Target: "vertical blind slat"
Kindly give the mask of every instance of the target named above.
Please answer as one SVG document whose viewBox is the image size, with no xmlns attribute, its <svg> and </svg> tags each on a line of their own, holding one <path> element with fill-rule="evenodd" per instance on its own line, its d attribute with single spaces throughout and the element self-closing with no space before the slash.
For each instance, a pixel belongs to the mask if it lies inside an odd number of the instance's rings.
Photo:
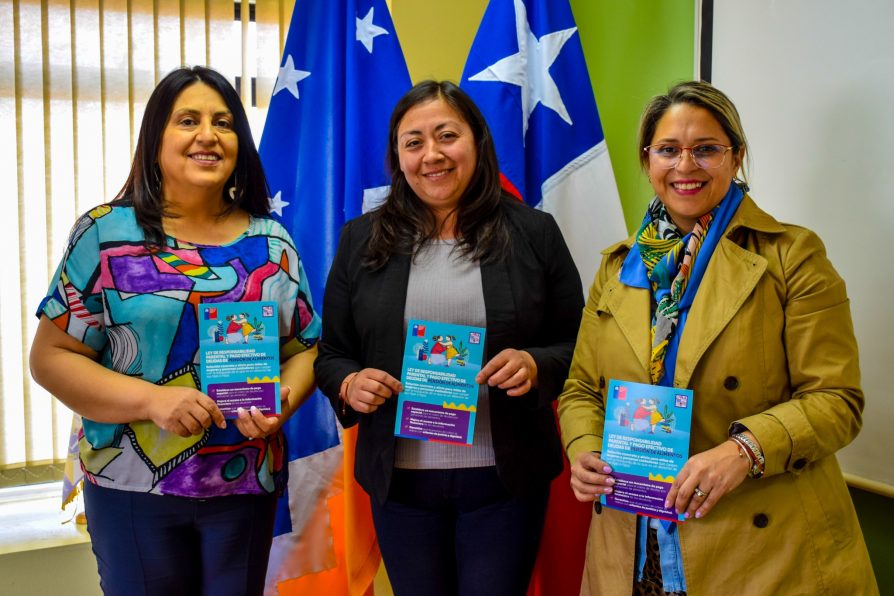
<svg viewBox="0 0 894 596">
<path fill-rule="evenodd" d="M 49 0 L 43 3 L 45 21 L 43 31 L 44 63 L 45 144 L 48 157 L 46 164 L 46 199 L 48 219 L 47 267 L 32 285 L 34 292 L 27 297 L 25 306 L 28 328 L 25 339 L 30 341 L 38 321 L 33 315 L 34 309 L 46 291 L 48 278 L 55 269 L 57 257 L 63 250 L 68 232 L 75 215 L 74 184 L 75 180 L 73 159 L 74 147 L 72 74 L 71 11 L 66 0 Z M 67 410 L 31 380 L 26 363 L 23 372 L 32 405 L 30 417 L 30 436 L 28 442 L 28 461 L 52 461 L 65 455 L 65 446 L 56 441 L 56 435 L 69 426 L 69 415 Z M 29 248 L 40 240 L 35 239 L 28 244 Z"/>
<path fill-rule="evenodd" d="M 159 79 L 171 71 L 183 65 L 181 45 L 181 24 L 179 0 L 157 0 L 158 16 L 157 28 L 158 42 L 158 71 Z"/>
<path fill-rule="evenodd" d="M 7 255 L 17 255 L 20 249 L 19 232 L 22 166 L 21 161 L 21 142 L 18 132 L 21 120 L 21 100 L 18 68 L 19 9 L 16 2 L 0 4 L 0 42 L 0 60 L 3 66 L 0 70 L 0 134 L 4 140 L 0 145 L 0 176 L 5 182 L 7 226 L 6 233 L 0 235 L 0 250 Z M 21 376 L 17 354 L 19 350 L 20 302 L 19 282 L 21 269 L 19 259 L 0 259 L 0 274 L 5 281 L 0 288 L 0 385 L 0 425 L 11 430 L 0 435 L 0 470 L 3 463 L 23 458 L 24 428 L 22 424 L 24 413 L 22 400 L 15 401 L 16 379 Z"/>
<path fill-rule="evenodd" d="M 156 68 L 156 48 L 164 37 L 158 36 L 155 28 L 156 22 L 151 0 L 131 0 L 131 28 L 130 32 L 131 58 L 129 67 L 132 92 L 128 99 L 128 108 L 131 121 L 130 127 L 131 139 L 130 151 L 128 155 L 128 170 L 119 174 L 116 190 L 123 186 L 138 139 L 139 129 L 146 103 L 157 81 L 156 76 L 163 76 L 163 72 Z"/>
<path fill-rule="evenodd" d="M 16 66 L 19 70 L 20 120 L 18 133 L 21 144 L 21 169 L 18 224 L 20 265 L 18 279 L 21 290 L 18 301 L 19 319 L 15 334 L 15 343 L 7 341 L 6 346 L 10 348 L 6 358 L 15 362 L 19 370 L 15 377 L 5 383 L 10 396 L 18 395 L 22 405 L 20 428 L 13 431 L 23 433 L 22 444 L 15 449 L 26 460 L 33 455 L 33 419 L 46 411 L 42 405 L 48 402 L 42 391 L 31 392 L 31 381 L 26 375 L 25 355 L 34 326 L 29 309 L 30 300 L 42 294 L 48 274 L 48 238 L 51 232 L 48 226 L 46 162 L 49 157 L 45 133 L 46 121 L 45 92 L 44 16 L 40 1 L 33 0 L 18 2 L 18 41 Z M 6 400 L 7 411 L 17 408 Z"/>
<path fill-rule="evenodd" d="M 207 63 L 207 33 L 205 25 L 206 11 L 206 2 L 193 0 L 182 0 L 182 26 L 181 30 L 183 51 L 183 65 L 199 65 Z"/>
</svg>

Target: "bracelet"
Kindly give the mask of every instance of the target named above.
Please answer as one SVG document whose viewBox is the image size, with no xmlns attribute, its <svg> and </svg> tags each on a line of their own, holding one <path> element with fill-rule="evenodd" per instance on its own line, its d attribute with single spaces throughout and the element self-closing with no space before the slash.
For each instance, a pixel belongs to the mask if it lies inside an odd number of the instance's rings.
<svg viewBox="0 0 894 596">
<path fill-rule="evenodd" d="M 748 474 L 752 478 L 759 478 L 763 475 L 765 467 L 765 459 L 762 452 L 756 443 L 744 433 L 736 433 L 729 438 L 745 450 L 752 464 Z"/>
<path fill-rule="evenodd" d="M 729 440 L 736 444 L 739 450 L 739 456 L 742 457 L 743 451 L 748 460 L 748 477 L 754 478 L 755 473 L 760 471 L 754 453 L 751 448 L 735 435 L 729 437 Z"/>
<path fill-rule="evenodd" d="M 730 437 L 728 440 L 732 442 L 737 446 L 738 454 L 739 458 L 747 458 L 749 461 L 749 468 L 754 464 L 754 459 L 742 444 L 738 441 Z"/>
<path fill-rule="evenodd" d="M 355 371 L 346 376 L 341 385 L 340 390 L 338 396 L 342 403 L 342 416 L 346 416 L 348 402 L 347 397 L 347 393 L 350 385 L 358 373 L 358 371 Z"/>
</svg>

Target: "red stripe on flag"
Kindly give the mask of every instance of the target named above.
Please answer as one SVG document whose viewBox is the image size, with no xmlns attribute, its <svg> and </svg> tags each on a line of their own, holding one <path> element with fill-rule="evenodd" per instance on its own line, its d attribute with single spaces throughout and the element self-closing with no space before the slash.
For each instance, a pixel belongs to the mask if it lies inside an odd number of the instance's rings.
<svg viewBox="0 0 894 596">
<path fill-rule="evenodd" d="M 580 593 L 582 576 L 586 552 L 586 543 L 593 506 L 591 502 L 583 503 L 576 500 L 570 487 L 570 467 L 566 458 L 562 473 L 552 481 L 545 523 L 537 559 L 528 591 L 526 596 L 576 596 Z M 554 413 L 558 403 L 554 401 L 553 405 Z"/>
<path fill-rule="evenodd" d="M 523 200 L 520 192 L 505 176 L 501 171 L 500 175 L 500 179 L 501 187 L 507 192 L 519 200 Z"/>
</svg>

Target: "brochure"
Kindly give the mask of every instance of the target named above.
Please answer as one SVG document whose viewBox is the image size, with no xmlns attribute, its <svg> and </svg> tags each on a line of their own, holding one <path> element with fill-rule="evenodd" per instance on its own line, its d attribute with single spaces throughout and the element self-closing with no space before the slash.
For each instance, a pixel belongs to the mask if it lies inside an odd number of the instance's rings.
<svg viewBox="0 0 894 596">
<path fill-rule="evenodd" d="M 670 509 L 664 508 L 664 501 L 677 474 L 689 458 L 689 453 L 693 392 L 689 390 L 622 381 L 610 380 L 606 397 L 606 413 L 601 458 L 612 467 L 616 482 L 612 494 L 601 496 L 602 505 L 638 514 L 674 521 L 684 521 L 683 516 Z"/>
<path fill-rule="evenodd" d="M 232 303 L 204 303 L 199 306 L 199 340 L 201 383 L 201 390 L 214 399 L 226 418 L 237 418 L 237 408 L 248 409 L 253 406 L 268 416 L 281 413 L 280 390 L 280 366 L 277 304 L 273 302 L 236 302 Z"/>
<path fill-rule="evenodd" d="M 420 320 L 411 320 L 408 326 L 401 377 L 404 390 L 398 397 L 398 409 L 394 433 L 400 437 L 472 445 L 479 387 L 475 380 L 483 361 L 485 328 L 458 325 Z"/>
</svg>

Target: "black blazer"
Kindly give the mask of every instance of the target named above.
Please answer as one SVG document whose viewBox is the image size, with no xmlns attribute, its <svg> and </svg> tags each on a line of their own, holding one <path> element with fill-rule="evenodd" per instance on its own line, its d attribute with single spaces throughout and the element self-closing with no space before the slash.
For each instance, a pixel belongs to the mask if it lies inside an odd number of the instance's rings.
<svg viewBox="0 0 894 596">
<path fill-rule="evenodd" d="M 507 348 L 528 350 L 538 366 L 538 388 L 521 397 L 508 397 L 503 389 L 489 388 L 492 436 L 498 474 L 505 487 L 516 496 L 542 486 L 561 472 L 563 455 L 551 403 L 561 391 L 568 372 L 584 303 L 579 274 L 553 216 L 504 197 L 501 204 L 510 230 L 511 248 L 505 259 L 480 265 L 487 322 L 487 353 L 490 358 Z M 394 461 L 396 398 L 388 400 L 372 414 L 360 414 L 348 408 L 344 416 L 338 396 L 341 383 L 349 373 L 368 367 L 384 370 L 399 380 L 404 342 L 403 321 L 410 264 L 410 256 L 393 256 L 384 267 L 372 273 L 361 264 L 371 231 L 371 218 L 367 214 L 347 223 L 342 230 L 338 249 L 330 271 L 323 303 L 323 329 L 315 371 L 317 383 L 330 400 L 344 427 L 360 423 L 356 455 L 355 476 L 363 488 L 380 502 L 385 502 L 390 485 Z"/>
</svg>

